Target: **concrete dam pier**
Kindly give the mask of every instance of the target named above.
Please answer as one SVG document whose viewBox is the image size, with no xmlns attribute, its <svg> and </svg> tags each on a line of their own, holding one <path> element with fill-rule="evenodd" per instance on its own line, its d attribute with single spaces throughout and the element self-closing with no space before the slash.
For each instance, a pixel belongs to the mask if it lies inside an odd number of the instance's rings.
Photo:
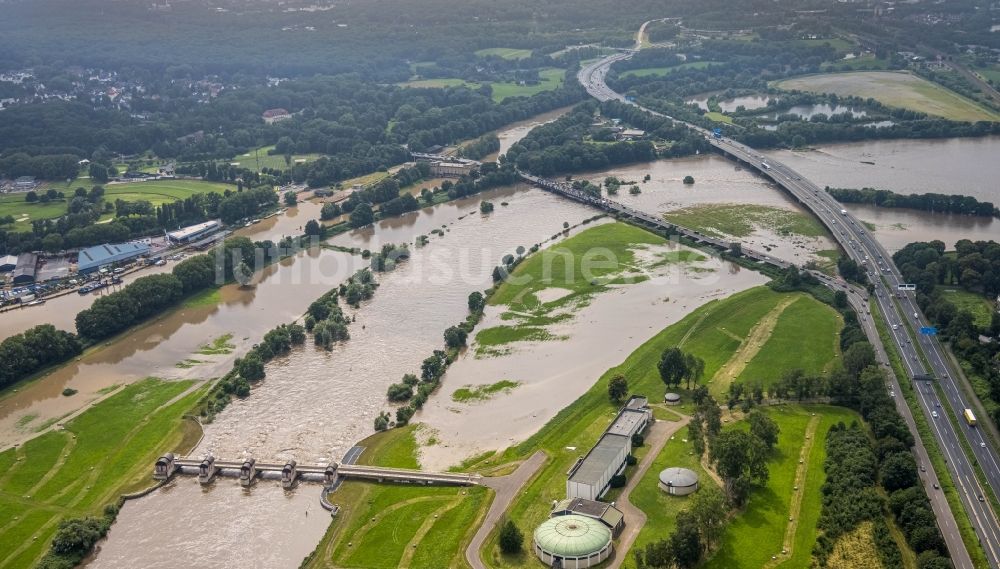
<svg viewBox="0 0 1000 569">
<path fill-rule="evenodd" d="M 357 479 L 387 482 L 468 486 L 480 484 L 481 476 L 477 474 L 432 472 L 331 462 L 326 464 L 299 464 L 294 459 L 283 463 L 273 462 L 259 462 L 253 458 L 236 461 L 218 459 L 210 454 L 202 458 L 180 457 L 167 453 L 159 458 L 154 465 L 153 478 L 164 482 L 178 474 L 197 475 L 200 484 L 211 484 L 217 476 L 234 476 L 239 478 L 241 485 L 251 487 L 258 476 L 278 474 L 284 488 L 292 489 L 300 478 L 323 483 L 327 487 L 334 486 L 344 479 Z"/>
</svg>

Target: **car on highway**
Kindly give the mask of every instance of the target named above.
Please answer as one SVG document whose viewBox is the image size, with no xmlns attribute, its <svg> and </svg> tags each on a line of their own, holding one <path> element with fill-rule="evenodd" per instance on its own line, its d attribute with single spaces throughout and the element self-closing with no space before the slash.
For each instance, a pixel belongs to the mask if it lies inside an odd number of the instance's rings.
<svg viewBox="0 0 1000 569">
<path fill-rule="evenodd" d="M 938 418 L 938 413 L 936 411 L 932 411 L 932 417 L 934 418 Z"/>
<path fill-rule="evenodd" d="M 980 445 L 981 448 L 986 448 L 986 444 L 985 442 L 981 442 Z"/>
</svg>

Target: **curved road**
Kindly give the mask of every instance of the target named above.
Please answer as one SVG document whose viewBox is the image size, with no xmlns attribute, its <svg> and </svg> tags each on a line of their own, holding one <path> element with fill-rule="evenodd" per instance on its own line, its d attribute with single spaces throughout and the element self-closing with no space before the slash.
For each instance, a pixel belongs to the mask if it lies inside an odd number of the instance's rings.
<svg viewBox="0 0 1000 569">
<path fill-rule="evenodd" d="M 616 100 L 634 105 L 652 114 L 681 123 L 699 132 L 719 151 L 754 168 L 790 193 L 824 223 L 850 257 L 869 269 L 869 275 L 876 284 L 876 301 L 889 326 L 893 339 L 911 377 L 935 376 L 945 397 L 942 403 L 930 382 L 915 384 L 922 407 L 943 453 L 963 504 L 982 545 L 991 567 L 1000 569 L 1000 525 L 985 492 L 1000 489 L 1000 455 L 979 429 L 961 424 L 957 429 L 945 414 L 944 403 L 961 422 L 963 409 L 972 407 L 954 381 L 954 374 L 939 342 L 932 336 L 920 334 L 920 328 L 927 322 L 916 305 L 912 293 L 900 293 L 900 298 L 895 298 L 898 285 L 902 284 L 900 274 L 887 251 L 866 231 L 860 223 L 823 190 L 787 166 L 745 145 L 725 137 L 715 137 L 706 129 L 636 105 L 608 87 L 604 79 L 612 63 L 632 57 L 634 50 L 627 50 L 582 67 L 577 78 L 591 95 L 601 101 Z M 971 448 L 975 461 L 983 468 L 989 487 L 984 489 L 976 478 L 973 464 L 962 448 L 963 440 Z M 941 523 L 943 533 L 950 549 L 964 548 L 956 528 Z M 963 563 L 964 555 L 955 555 L 957 567 L 972 567 L 971 562 Z M 924 357 L 931 364 L 929 370 L 923 366 Z M 932 497 L 941 491 L 929 490 Z"/>
</svg>

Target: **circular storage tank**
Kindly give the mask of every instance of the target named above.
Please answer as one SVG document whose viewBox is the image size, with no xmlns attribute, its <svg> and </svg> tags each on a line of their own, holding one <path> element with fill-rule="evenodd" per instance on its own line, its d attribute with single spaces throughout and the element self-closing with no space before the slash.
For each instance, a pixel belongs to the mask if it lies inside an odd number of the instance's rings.
<svg viewBox="0 0 1000 569">
<path fill-rule="evenodd" d="M 582 569 L 594 566 L 606 560 L 613 551 L 611 530 L 598 520 L 573 514 L 550 518 L 544 522 L 535 530 L 533 539 L 535 552 L 541 561 L 551 567 L 557 559 L 565 569 Z"/>
<path fill-rule="evenodd" d="M 664 397 L 664 402 L 668 405 L 679 405 L 681 402 L 681 396 L 676 393 L 666 393 Z"/>
<path fill-rule="evenodd" d="M 685 468 L 671 467 L 660 472 L 659 479 L 659 485 L 660 489 L 672 495 L 688 495 L 698 490 L 698 475 L 693 471 Z"/>
</svg>

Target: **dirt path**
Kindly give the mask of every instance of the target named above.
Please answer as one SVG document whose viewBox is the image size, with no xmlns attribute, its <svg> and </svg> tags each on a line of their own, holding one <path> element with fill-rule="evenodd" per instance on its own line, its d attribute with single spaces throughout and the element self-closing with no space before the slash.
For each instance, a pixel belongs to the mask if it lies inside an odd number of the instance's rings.
<svg viewBox="0 0 1000 569">
<path fill-rule="evenodd" d="M 790 305 L 799 300 L 800 295 L 783 299 L 762 318 L 758 322 L 751 330 L 738 349 L 732 356 L 716 373 L 712 379 L 712 384 L 718 393 L 724 392 L 726 387 L 743 372 L 746 366 L 757 354 L 772 334 L 780 316 Z M 722 385 L 722 391 L 718 391 L 720 385 Z"/>
<path fill-rule="evenodd" d="M 485 517 L 466 549 L 465 556 L 467 561 L 473 569 L 486 569 L 485 564 L 481 561 L 479 553 L 488 536 L 509 506 L 514 497 L 542 466 L 546 459 L 545 452 L 538 450 L 511 474 L 504 476 L 482 478 L 482 484 L 494 490 L 495 496 Z"/>
<path fill-rule="evenodd" d="M 443 515 L 460 504 L 462 499 L 456 499 L 449 502 L 444 506 L 434 511 L 422 524 L 404 549 L 403 555 L 399 562 L 399 567 L 408 567 L 410 566 L 417 547 L 437 520 L 439 516 Z"/>
<path fill-rule="evenodd" d="M 809 459 L 816 436 L 819 420 L 819 416 L 813 416 L 810 420 L 806 430 L 805 438 L 800 455 L 800 463 L 797 468 L 794 480 L 795 484 L 791 497 L 789 512 L 790 520 L 787 524 L 783 541 L 783 555 L 768 562 L 764 567 L 769 568 L 783 564 L 793 555 L 794 549 L 795 537 L 801 512 L 803 497 L 806 486 L 806 478 L 808 474 Z"/>
<path fill-rule="evenodd" d="M 624 561 L 635 540 L 638 536 L 647 519 L 645 513 L 630 502 L 630 496 L 631 492 L 642 478 L 663 449 L 670 437 L 689 423 L 691 417 L 685 415 L 681 420 L 674 422 L 658 421 L 652 425 L 646 437 L 645 442 L 650 447 L 630 477 L 623 491 L 616 502 L 616 507 L 623 512 L 625 519 L 625 527 L 618 539 L 618 543 L 608 569 L 618 569 Z"/>
</svg>

